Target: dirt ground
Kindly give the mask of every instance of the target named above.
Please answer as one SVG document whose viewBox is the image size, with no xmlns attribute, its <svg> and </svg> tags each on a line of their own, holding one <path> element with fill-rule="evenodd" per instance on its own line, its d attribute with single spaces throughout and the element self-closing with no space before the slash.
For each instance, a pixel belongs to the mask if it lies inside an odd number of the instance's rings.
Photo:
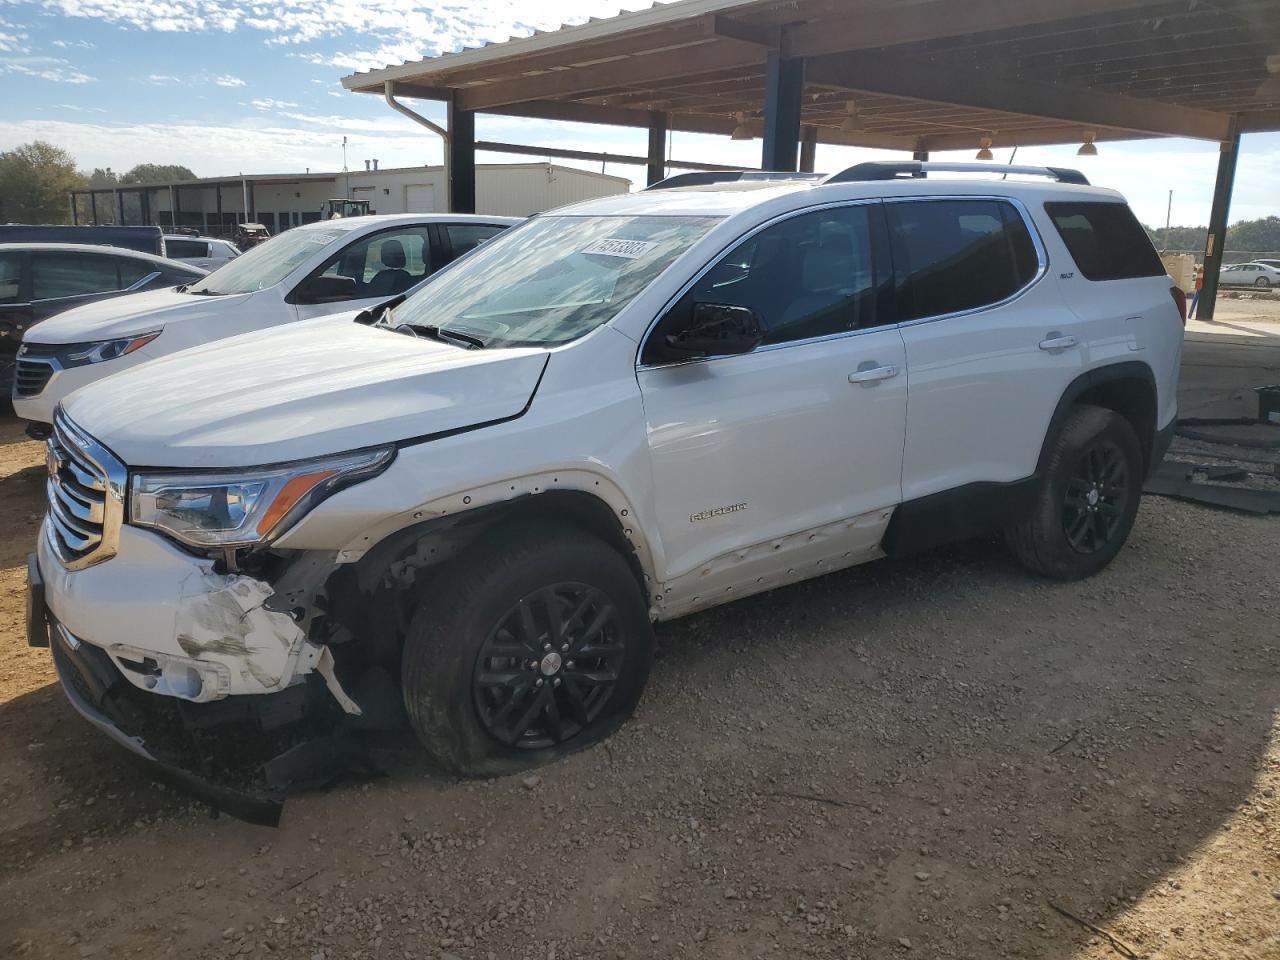
<svg viewBox="0 0 1280 960">
<path fill-rule="evenodd" d="M 659 655 L 639 714 L 606 744 L 528 777 L 462 784 L 430 778 L 410 751 L 391 756 L 386 777 L 293 798 L 277 831 L 221 817 L 153 783 L 62 700 L 46 652 L 23 646 L 23 563 L 42 511 L 42 448 L 0 420 L 0 956 L 55 957 L 512 958 L 678 957 L 985 958 L 1280 958 L 1280 584 L 1280 517 L 1254 518 L 1148 497 L 1129 545 L 1107 572 L 1082 584 L 1044 583 L 1015 567 L 996 543 L 969 543 L 902 562 L 881 562 L 770 593 L 658 628 Z"/>
</svg>

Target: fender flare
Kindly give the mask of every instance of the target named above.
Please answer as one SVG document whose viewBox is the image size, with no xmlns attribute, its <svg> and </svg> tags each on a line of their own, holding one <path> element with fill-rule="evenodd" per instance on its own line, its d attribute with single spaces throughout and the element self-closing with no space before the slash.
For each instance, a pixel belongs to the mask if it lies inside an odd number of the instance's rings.
<svg viewBox="0 0 1280 960">
<path fill-rule="evenodd" d="M 1149 386 L 1153 401 L 1158 397 L 1155 375 L 1150 366 L 1143 361 L 1121 361 L 1086 371 L 1070 382 L 1061 395 L 1046 429 L 1034 476 L 1039 477 L 1043 475 L 1052 439 L 1060 429 L 1071 408 L 1081 396 L 1091 389 L 1107 383 L 1125 380 L 1139 379 Z M 1144 443 L 1144 455 L 1150 457 L 1150 440 L 1155 434 L 1157 428 L 1154 419 L 1150 426 L 1150 435 Z"/>
</svg>

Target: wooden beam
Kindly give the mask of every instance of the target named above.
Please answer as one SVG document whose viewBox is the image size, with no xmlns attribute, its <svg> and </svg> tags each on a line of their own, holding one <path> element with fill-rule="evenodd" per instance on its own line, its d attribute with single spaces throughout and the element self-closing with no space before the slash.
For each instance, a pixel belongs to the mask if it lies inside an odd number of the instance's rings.
<svg viewBox="0 0 1280 960">
<path fill-rule="evenodd" d="M 491 110 L 496 107 L 534 100 L 569 97 L 590 92 L 624 87 L 636 83 L 650 84 L 673 78 L 695 76 L 738 67 L 760 67 L 765 61 L 767 50 L 753 46 L 699 42 L 693 45 L 655 53 L 638 55 L 614 62 L 585 67 L 566 69 L 466 88 L 459 92 L 461 104 L 471 110 Z"/>
<path fill-rule="evenodd" d="M 1269 132 L 1280 131 L 1280 109 L 1271 109 L 1269 110 L 1255 110 L 1245 111 L 1239 114 L 1239 131 L 1244 132 Z"/>
<path fill-rule="evenodd" d="M 1038 128 L 1029 130 L 989 133 L 978 130 L 968 133 L 961 132 L 926 135 L 921 138 L 920 143 L 925 150 L 935 153 L 952 150 L 977 150 L 979 136 L 991 136 L 993 140 L 992 149 L 1010 148 L 1017 146 L 1039 146 L 1078 143 L 1082 142 L 1083 132 L 1082 127 L 1073 125 L 1068 127 L 1059 126 Z M 1133 131 L 1090 128 L 1095 129 L 1097 142 L 1127 140 L 1151 139 L 1153 135 Z"/>
<path fill-rule="evenodd" d="M 911 5 L 895 3 L 876 10 L 857 11 L 859 15 L 817 20 L 788 27 L 783 30 L 782 51 L 786 57 L 808 57 L 958 36 L 969 36 L 987 31 L 1025 27 L 1060 21 L 1066 22 L 1090 16 L 1121 12 L 1128 9 L 1157 5 L 1168 0 L 1073 0 L 1068 4 L 1055 0 L 985 0 L 981 3 L 958 3 L 953 0 L 934 0 L 930 2 Z"/>
<path fill-rule="evenodd" d="M 865 50 L 855 56 L 826 56 L 807 60 L 806 76 L 811 84 L 848 89 L 1059 120 L 1091 127 L 1104 126 L 1160 135 L 1220 141 L 1229 133 L 1230 119 L 1226 115 L 1198 109 L 1009 76 L 992 71 L 960 70 Z"/>
<path fill-rule="evenodd" d="M 649 166 L 650 158 L 646 156 L 616 154 L 605 152 L 587 151 L 490 141 L 476 141 L 476 151 L 482 151 L 554 158 L 583 160 L 628 165 Z M 754 168 L 694 161 L 683 161 L 674 159 L 668 165 L 674 168 L 713 171 L 726 170 L 746 170 Z"/>
<path fill-rule="evenodd" d="M 777 49 L 781 40 L 781 28 L 763 26 L 746 22 L 722 15 L 714 14 L 705 17 L 702 22 L 702 32 L 707 37 L 729 39 L 770 49 Z"/>
</svg>

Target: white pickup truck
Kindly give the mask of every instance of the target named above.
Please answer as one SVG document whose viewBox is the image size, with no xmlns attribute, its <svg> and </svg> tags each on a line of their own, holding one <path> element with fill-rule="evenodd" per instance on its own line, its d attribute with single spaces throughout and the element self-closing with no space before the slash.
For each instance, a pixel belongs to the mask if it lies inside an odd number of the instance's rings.
<svg viewBox="0 0 1280 960">
<path fill-rule="evenodd" d="M 555 758 L 604 738 L 633 711 L 649 672 L 653 623 L 843 568 L 961 537 L 1003 532 L 1015 556 L 1034 572 L 1066 580 L 1096 574 L 1117 556 L 1135 520 L 1143 478 L 1162 457 L 1172 432 L 1185 305 L 1124 199 L 1068 170 L 980 167 L 1008 179 L 935 177 L 946 164 L 863 164 L 834 175 L 663 185 L 542 214 L 494 239 L 371 324 L 291 325 L 163 358 L 76 392 L 60 407 L 49 444 L 49 510 L 32 564 L 32 643 L 50 642 L 68 695 L 80 710 L 135 751 L 174 763 L 173 731 L 230 722 L 266 730 L 288 718 L 304 725 L 342 724 L 398 699 L 432 760 L 461 775 L 496 775 Z M 137 723 L 160 710 L 169 718 L 160 737 Z"/>
</svg>

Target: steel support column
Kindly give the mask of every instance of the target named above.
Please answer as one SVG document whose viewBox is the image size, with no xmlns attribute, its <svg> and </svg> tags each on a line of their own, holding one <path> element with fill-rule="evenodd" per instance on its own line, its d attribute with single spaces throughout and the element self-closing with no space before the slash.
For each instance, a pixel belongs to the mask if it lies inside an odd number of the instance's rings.
<svg viewBox="0 0 1280 960">
<path fill-rule="evenodd" d="M 217 231 L 215 235 L 221 238 L 225 233 L 225 225 L 223 217 L 222 200 L 221 183 L 215 184 L 216 211 L 217 217 Z"/>
<path fill-rule="evenodd" d="M 123 194 L 121 190 L 117 189 L 114 191 L 115 197 L 116 219 L 116 224 L 121 226 L 126 225 L 124 213 Z"/>
<path fill-rule="evenodd" d="M 458 107 L 458 95 L 455 91 L 448 104 L 447 121 L 449 136 L 446 146 L 448 175 L 449 213 L 476 213 L 475 120 L 475 113 Z"/>
<path fill-rule="evenodd" d="M 96 192 L 91 189 L 89 192 L 90 206 L 93 225 L 99 225 L 96 197 Z"/>
<path fill-rule="evenodd" d="M 647 185 L 652 185 L 666 177 L 666 164 L 668 129 L 668 116 L 662 112 L 651 112 L 648 132 L 647 171 Z"/>
<path fill-rule="evenodd" d="M 79 225 L 78 212 L 78 199 L 76 193 L 72 192 L 70 200 L 72 225 Z"/>
<path fill-rule="evenodd" d="M 1214 316 L 1223 256 L 1225 248 L 1228 219 L 1240 146 L 1240 132 L 1233 118 L 1230 137 L 1220 144 L 1220 154 L 1205 252 L 1203 285 L 1196 313 L 1197 319 L 1211 320 Z"/>
<path fill-rule="evenodd" d="M 800 59 L 783 59 L 777 51 L 770 51 L 765 72 L 765 102 L 763 147 L 761 169 L 768 171 L 795 171 L 797 167 L 799 144 L 801 107 L 804 82 L 804 61 Z"/>
<path fill-rule="evenodd" d="M 801 132 L 799 159 L 799 172 L 814 172 L 816 162 L 817 128 L 810 126 L 805 126 Z"/>
</svg>

